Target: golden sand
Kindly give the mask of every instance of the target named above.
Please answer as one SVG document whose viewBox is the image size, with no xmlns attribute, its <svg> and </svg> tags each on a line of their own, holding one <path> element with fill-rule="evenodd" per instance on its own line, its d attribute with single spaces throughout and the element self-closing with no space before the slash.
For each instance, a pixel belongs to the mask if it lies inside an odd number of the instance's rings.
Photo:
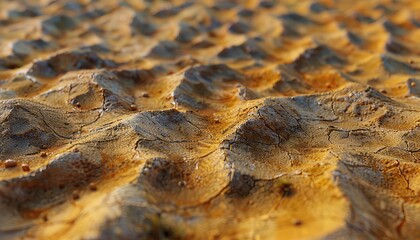
<svg viewBox="0 0 420 240">
<path fill-rule="evenodd" d="M 0 239 L 420 239 L 420 2 L 416 0 L 396 0 L 310 1 L 304 0 L 194 1 L 86 0 L 72 1 L 30 0 L 13 1 L 0 0 Z"/>
</svg>

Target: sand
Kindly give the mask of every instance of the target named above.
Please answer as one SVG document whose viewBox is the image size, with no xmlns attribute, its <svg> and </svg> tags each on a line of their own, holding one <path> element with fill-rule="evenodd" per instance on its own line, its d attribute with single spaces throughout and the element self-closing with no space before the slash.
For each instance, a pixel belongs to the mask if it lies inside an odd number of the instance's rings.
<svg viewBox="0 0 420 240">
<path fill-rule="evenodd" d="M 0 6 L 0 239 L 419 239 L 420 233 L 420 2 L 415 0 L 291 1 L 210 1 L 133 1 L 89 0 L 69 1 L 31 0 L 13 1 L 1 0 Z"/>
</svg>

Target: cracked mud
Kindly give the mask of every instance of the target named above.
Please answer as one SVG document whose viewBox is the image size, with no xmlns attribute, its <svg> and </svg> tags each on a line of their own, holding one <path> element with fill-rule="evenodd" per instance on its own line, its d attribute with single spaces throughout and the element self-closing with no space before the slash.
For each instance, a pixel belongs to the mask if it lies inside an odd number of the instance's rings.
<svg viewBox="0 0 420 240">
<path fill-rule="evenodd" d="M 46 0 L 4 1 L 0 2 L 0 212 L 0 239 L 417 239 L 420 235 L 420 3 L 414 0 L 330 1 L 252 1 L 110 1 L 106 0 L 54 1 Z"/>
</svg>

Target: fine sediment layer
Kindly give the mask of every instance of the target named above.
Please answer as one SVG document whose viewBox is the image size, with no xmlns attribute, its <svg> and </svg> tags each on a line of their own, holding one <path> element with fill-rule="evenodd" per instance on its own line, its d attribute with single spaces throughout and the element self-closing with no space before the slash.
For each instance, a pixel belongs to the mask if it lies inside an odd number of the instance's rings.
<svg viewBox="0 0 420 240">
<path fill-rule="evenodd" d="M 86 0 L 72 1 L 29 0 L 25 1 L 0 1 L 0 212 L 0 239 L 416 239 L 420 234 L 420 2 L 414 0 L 330 1 L 268 1 L 214 1 L 132 1 Z"/>
</svg>

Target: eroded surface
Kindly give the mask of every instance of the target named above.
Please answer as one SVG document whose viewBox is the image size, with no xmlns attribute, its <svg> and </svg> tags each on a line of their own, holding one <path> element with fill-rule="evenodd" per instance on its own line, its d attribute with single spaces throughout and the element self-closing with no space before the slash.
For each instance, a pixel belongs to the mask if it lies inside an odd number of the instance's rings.
<svg viewBox="0 0 420 240">
<path fill-rule="evenodd" d="M 414 0 L 330 1 L 125 1 L 0 1 L 0 159 L 2 163 L 0 173 L 0 235 L 2 239 L 345 239 L 416 239 L 420 234 L 420 47 L 420 3 Z M 3 168 L 7 159 L 17 160 L 17 168 Z M 28 164 L 31 171 L 22 171 L 21 164 Z"/>
</svg>

